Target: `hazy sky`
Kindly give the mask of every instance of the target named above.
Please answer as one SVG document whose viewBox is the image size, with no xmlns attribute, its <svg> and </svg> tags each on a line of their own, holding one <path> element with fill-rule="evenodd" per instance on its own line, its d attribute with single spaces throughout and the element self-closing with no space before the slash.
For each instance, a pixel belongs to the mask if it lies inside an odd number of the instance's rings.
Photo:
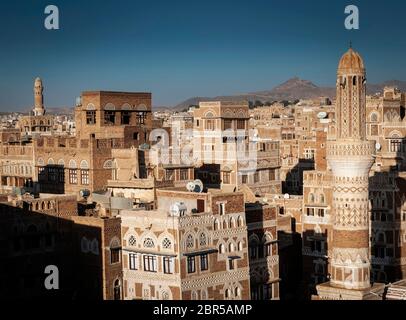
<svg viewBox="0 0 406 320">
<path fill-rule="evenodd" d="M 26 109 L 33 105 L 32 89 L 34 78 L 40 76 L 45 84 L 45 102 L 47 106 L 71 106 L 83 90 L 152 91 L 154 105 L 172 105 L 192 96 L 211 96 L 269 89 L 295 75 L 320 85 L 334 85 L 336 69 L 340 56 L 347 50 L 351 39 L 355 49 L 361 53 L 366 63 L 369 82 L 397 79 L 406 81 L 406 58 L 405 24 L 406 0 L 373 1 L 307 0 L 252 0 L 248 1 L 226 0 L 161 0 L 157 1 L 121 0 L 47 0 L 10 0 L 1 2 L 0 19 L 0 110 Z M 349 31 L 344 28 L 344 7 L 349 4 L 357 4 L 360 10 L 360 31 Z M 58 5 L 60 12 L 60 30 L 50 32 L 44 28 L 44 10 L 47 4 Z"/>
</svg>

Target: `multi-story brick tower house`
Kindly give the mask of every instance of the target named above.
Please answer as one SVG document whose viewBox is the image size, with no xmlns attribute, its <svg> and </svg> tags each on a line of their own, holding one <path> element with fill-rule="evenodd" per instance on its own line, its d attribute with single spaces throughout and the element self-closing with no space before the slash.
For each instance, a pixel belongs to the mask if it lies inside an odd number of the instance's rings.
<svg viewBox="0 0 406 320">
<path fill-rule="evenodd" d="M 377 284 L 371 287 L 370 276 L 371 261 L 370 255 L 369 182 L 369 172 L 374 162 L 375 142 L 367 140 L 366 131 L 366 72 L 363 60 L 360 55 L 351 48 L 340 60 L 337 76 L 336 127 L 336 139 L 327 143 L 327 160 L 332 170 L 333 176 L 333 199 L 332 204 L 334 216 L 330 282 L 317 287 L 319 298 L 324 299 L 360 300 L 379 299 L 385 286 Z"/>
<path fill-rule="evenodd" d="M 254 131 L 249 126 L 249 105 L 247 101 L 236 102 L 218 101 L 216 102 L 200 102 L 199 107 L 194 112 L 193 160 L 197 161 L 196 177 L 202 180 L 207 187 L 220 188 L 229 192 L 239 189 L 244 185 L 248 186 L 258 197 L 267 193 L 281 193 L 281 184 L 279 176 L 280 163 L 279 156 L 279 143 L 270 139 L 254 136 Z"/>
</svg>

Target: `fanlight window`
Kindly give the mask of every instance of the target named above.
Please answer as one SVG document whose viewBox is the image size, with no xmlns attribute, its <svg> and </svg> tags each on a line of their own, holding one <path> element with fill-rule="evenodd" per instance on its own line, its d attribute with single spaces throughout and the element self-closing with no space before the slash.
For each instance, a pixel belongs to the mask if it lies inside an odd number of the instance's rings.
<svg viewBox="0 0 406 320">
<path fill-rule="evenodd" d="M 113 164 L 112 160 L 108 160 L 104 162 L 103 167 L 105 169 L 111 169 L 113 168 Z"/>
<path fill-rule="evenodd" d="M 170 239 L 166 238 L 162 241 L 162 247 L 165 249 L 170 249 L 172 244 L 171 243 Z"/>
<path fill-rule="evenodd" d="M 190 234 L 189 234 L 186 239 L 186 247 L 189 248 L 189 249 L 194 247 L 194 239 L 192 235 Z"/>
<path fill-rule="evenodd" d="M 150 238 L 145 238 L 143 245 L 146 248 L 154 248 L 155 245 L 153 240 Z"/>
<path fill-rule="evenodd" d="M 320 203 L 324 204 L 325 202 L 325 198 L 324 194 L 320 194 Z"/>
<path fill-rule="evenodd" d="M 130 237 L 128 242 L 130 246 L 136 246 L 136 244 L 137 242 L 135 237 L 133 236 Z"/>
<path fill-rule="evenodd" d="M 70 160 L 69 163 L 69 168 L 74 169 L 78 168 L 77 167 L 77 164 L 75 160 Z"/>
<path fill-rule="evenodd" d="M 83 169 L 89 169 L 89 165 L 87 161 L 86 160 L 82 160 L 80 164 L 80 168 Z"/>
<path fill-rule="evenodd" d="M 201 233 L 199 239 L 199 243 L 201 247 L 207 246 L 207 238 L 205 234 L 206 233 Z"/>
</svg>

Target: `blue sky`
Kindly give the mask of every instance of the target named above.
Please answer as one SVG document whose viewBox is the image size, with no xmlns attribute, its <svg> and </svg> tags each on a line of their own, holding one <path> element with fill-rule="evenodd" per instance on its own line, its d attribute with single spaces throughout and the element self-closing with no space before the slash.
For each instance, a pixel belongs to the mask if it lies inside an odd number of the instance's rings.
<svg viewBox="0 0 406 320">
<path fill-rule="evenodd" d="M 402 0 L 377 1 L 373 0 L 352 1 L 268 0 L 235 1 L 229 0 L 170 0 L 141 1 L 137 0 L 71 0 L 67 1 L 17 0 L 1 4 L 0 17 L 0 110 L 28 109 L 33 103 L 32 90 L 34 77 L 41 76 L 46 87 L 45 102 L 47 106 L 71 106 L 83 90 L 152 91 L 154 105 L 172 105 L 192 96 L 211 96 L 269 89 L 294 76 L 310 80 L 319 85 L 334 85 L 338 59 L 346 51 L 351 39 L 355 49 L 361 53 L 366 62 L 369 82 L 374 83 L 394 79 L 405 80 L 406 60 L 405 22 L 406 2 Z M 349 31 L 344 28 L 344 7 L 349 4 L 357 4 L 360 10 L 360 31 Z M 58 5 L 60 12 L 60 30 L 51 31 L 44 29 L 44 10 L 47 4 Z"/>
</svg>

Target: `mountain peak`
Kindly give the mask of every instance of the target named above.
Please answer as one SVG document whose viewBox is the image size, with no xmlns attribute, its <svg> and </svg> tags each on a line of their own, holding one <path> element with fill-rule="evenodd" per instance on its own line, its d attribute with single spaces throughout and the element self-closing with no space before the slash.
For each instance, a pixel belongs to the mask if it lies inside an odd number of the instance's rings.
<svg viewBox="0 0 406 320">
<path fill-rule="evenodd" d="M 312 89 L 318 88 L 315 84 L 308 80 L 305 80 L 300 78 L 296 76 L 288 80 L 275 88 L 274 90 L 290 90 L 294 88 L 301 87 L 310 88 L 314 88 Z"/>
</svg>

